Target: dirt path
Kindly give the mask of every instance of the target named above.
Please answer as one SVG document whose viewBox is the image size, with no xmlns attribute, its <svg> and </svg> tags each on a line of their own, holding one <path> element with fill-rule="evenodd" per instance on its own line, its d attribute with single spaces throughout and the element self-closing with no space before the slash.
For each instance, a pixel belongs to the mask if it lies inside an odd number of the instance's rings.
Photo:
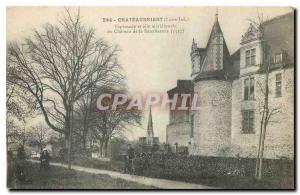
<svg viewBox="0 0 300 195">
<path fill-rule="evenodd" d="M 199 184 L 195 184 L 177 181 L 163 179 L 144 177 L 145 176 L 140 176 L 125 174 L 119 172 L 113 171 L 90 168 L 80 166 L 72 165 L 72 169 L 79 171 L 80 171 L 93 174 L 101 174 L 108 175 L 113 178 L 117 178 L 135 182 L 146 185 L 148 185 L 163 189 L 216 189 L 213 187 L 211 187 Z M 67 168 L 67 165 L 63 165 L 59 163 L 51 163 L 52 166 L 64 167 Z M 33 160 L 30 162 L 39 163 L 39 161 Z"/>
</svg>

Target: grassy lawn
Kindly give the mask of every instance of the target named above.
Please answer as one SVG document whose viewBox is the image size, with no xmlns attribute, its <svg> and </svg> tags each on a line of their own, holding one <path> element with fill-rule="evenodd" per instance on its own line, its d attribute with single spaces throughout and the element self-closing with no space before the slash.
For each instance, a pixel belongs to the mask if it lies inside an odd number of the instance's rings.
<svg viewBox="0 0 300 195">
<path fill-rule="evenodd" d="M 120 179 L 111 178 L 110 176 L 106 175 L 98 175 L 92 174 L 71 170 L 64 168 L 51 166 L 50 170 L 44 177 L 39 171 L 39 165 L 34 163 L 29 163 L 27 170 L 27 176 L 29 179 L 29 181 L 25 183 L 21 183 L 17 182 L 17 184 L 11 189 L 154 189 L 154 187 L 140 184 Z"/>
</svg>

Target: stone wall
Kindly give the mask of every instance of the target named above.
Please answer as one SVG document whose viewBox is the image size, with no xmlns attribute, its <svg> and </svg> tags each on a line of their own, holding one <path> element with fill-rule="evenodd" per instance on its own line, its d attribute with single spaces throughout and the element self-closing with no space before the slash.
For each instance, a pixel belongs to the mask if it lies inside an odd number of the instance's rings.
<svg viewBox="0 0 300 195">
<path fill-rule="evenodd" d="M 176 142 L 178 145 L 179 146 L 188 146 L 188 144 L 190 141 L 190 131 L 191 126 L 189 122 L 181 122 L 179 123 L 172 123 L 168 125 L 167 126 L 167 143 L 174 149 Z"/>
<path fill-rule="evenodd" d="M 269 84 L 270 91 L 269 100 L 269 109 L 279 108 L 280 113 L 277 114 L 272 117 L 268 126 L 265 143 L 265 150 L 264 157 L 269 158 L 279 158 L 284 157 L 293 158 L 294 153 L 293 149 L 294 145 L 294 87 L 294 71 L 293 67 L 288 69 L 279 69 L 270 73 Z M 264 102 L 263 100 L 264 96 L 260 87 L 264 82 L 265 74 L 255 74 L 250 76 L 255 78 L 255 93 L 254 91 L 255 100 L 249 101 L 245 101 L 243 95 L 243 84 L 246 77 L 243 76 L 233 82 L 232 95 L 232 120 L 231 149 L 228 153 L 228 155 L 245 157 L 256 157 L 259 136 L 261 115 L 260 111 Z M 254 124 L 255 129 L 253 134 L 242 134 L 242 110 L 252 109 L 255 111 Z M 275 76 L 278 72 L 282 74 L 282 97 L 275 97 Z"/>
<path fill-rule="evenodd" d="M 198 94 L 198 100 L 197 105 L 200 109 L 190 114 L 194 114 L 194 138 L 191 138 L 191 123 L 187 121 L 186 113 L 177 111 L 172 121 L 167 127 L 167 141 L 173 149 L 176 142 L 180 146 L 188 146 L 190 154 L 196 155 L 213 156 L 219 156 L 246 157 L 255 158 L 257 154 L 257 149 L 259 136 L 261 115 L 260 110 L 262 108 L 264 96 L 260 86 L 263 86 L 265 74 L 254 74 L 248 73 L 233 81 L 215 80 L 199 81 L 195 83 L 194 92 Z M 269 107 L 271 111 L 275 108 L 279 108 L 280 113 L 272 117 L 267 128 L 264 157 L 274 159 L 285 157 L 293 159 L 294 153 L 294 68 L 280 69 L 270 72 L 269 85 L 270 90 L 269 101 L 270 99 Z M 249 109 L 254 110 L 254 133 L 248 134 L 242 133 L 242 111 Z M 254 77 L 254 96 L 255 100 L 244 100 L 244 79 L 248 77 Z M 275 74 L 282 73 L 282 97 L 275 97 Z"/>
<path fill-rule="evenodd" d="M 194 92 L 198 94 L 198 100 L 197 105 L 199 108 L 199 110 L 195 112 L 194 121 L 195 130 L 194 131 L 194 139 L 193 154 L 197 155 L 214 156 L 223 156 L 224 150 L 228 150 L 227 149 L 230 143 L 231 132 L 231 90 L 232 84 L 230 81 L 216 80 L 209 80 L 205 81 L 198 81 L 195 85 Z"/>
</svg>

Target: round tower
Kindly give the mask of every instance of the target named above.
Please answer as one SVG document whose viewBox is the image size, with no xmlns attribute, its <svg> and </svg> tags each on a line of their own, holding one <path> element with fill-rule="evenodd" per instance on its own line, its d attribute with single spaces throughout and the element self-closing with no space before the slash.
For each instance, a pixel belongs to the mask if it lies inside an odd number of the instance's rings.
<svg viewBox="0 0 300 195">
<path fill-rule="evenodd" d="M 209 156 L 226 156 L 226 152 L 229 148 L 231 137 L 231 109 L 232 87 L 232 81 L 228 77 L 228 72 L 230 65 L 230 56 L 219 23 L 217 13 L 216 15 L 216 19 L 211 32 L 206 48 L 202 48 L 205 52 L 204 58 L 200 65 L 201 70 L 192 77 L 194 84 L 194 93 L 198 95 L 197 104 L 198 110 L 194 112 L 193 120 L 194 132 L 194 140 L 196 148 L 195 154 Z"/>
<path fill-rule="evenodd" d="M 205 79 L 201 80 L 195 81 L 194 88 L 194 93 L 198 94 L 198 98 L 197 107 L 200 109 L 195 112 L 194 117 L 194 123 L 195 131 L 194 138 L 198 148 L 198 154 L 208 156 L 223 156 L 230 143 L 231 131 L 231 82 L 227 80 L 217 79 L 210 79 L 208 80 Z"/>
</svg>

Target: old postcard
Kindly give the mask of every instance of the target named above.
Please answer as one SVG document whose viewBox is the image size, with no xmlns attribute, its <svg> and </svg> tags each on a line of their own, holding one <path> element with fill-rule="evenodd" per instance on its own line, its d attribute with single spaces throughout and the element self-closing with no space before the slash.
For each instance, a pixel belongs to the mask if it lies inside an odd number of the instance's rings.
<svg viewBox="0 0 300 195">
<path fill-rule="evenodd" d="M 294 161 L 295 155 L 294 93 L 295 87 L 294 70 L 295 11 L 290 7 L 7 7 L 6 92 L 7 185 L 8 189 L 295 189 Z"/>
</svg>

